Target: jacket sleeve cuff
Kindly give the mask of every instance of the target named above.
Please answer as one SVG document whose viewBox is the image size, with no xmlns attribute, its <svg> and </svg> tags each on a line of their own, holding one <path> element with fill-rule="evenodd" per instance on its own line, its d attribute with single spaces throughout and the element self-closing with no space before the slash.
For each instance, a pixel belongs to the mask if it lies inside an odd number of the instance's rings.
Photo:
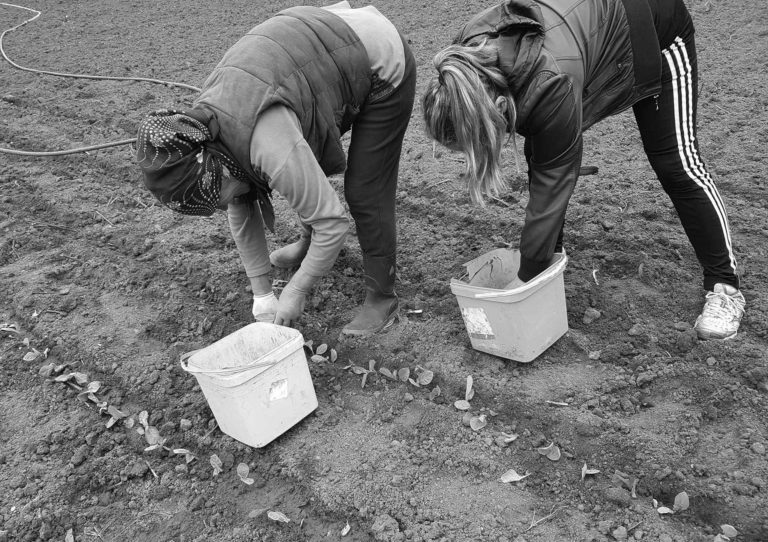
<svg viewBox="0 0 768 542">
<path fill-rule="evenodd" d="M 549 262 L 538 262 L 521 256 L 520 268 L 518 272 L 518 277 L 522 280 L 526 282 L 532 279 L 549 267 Z"/>
</svg>

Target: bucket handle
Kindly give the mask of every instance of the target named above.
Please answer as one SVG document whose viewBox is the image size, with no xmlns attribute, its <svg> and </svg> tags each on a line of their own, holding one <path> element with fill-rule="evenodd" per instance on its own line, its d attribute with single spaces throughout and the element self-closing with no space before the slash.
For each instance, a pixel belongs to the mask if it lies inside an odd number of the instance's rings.
<svg viewBox="0 0 768 542">
<path fill-rule="evenodd" d="M 242 372 L 240 368 L 235 369 L 235 368 L 216 371 L 208 371 L 197 368 L 189 364 L 189 358 L 203 349 L 196 349 L 180 355 L 180 362 L 184 369 L 186 371 L 190 373 L 215 374 L 222 374 L 237 373 Z M 248 366 L 248 369 L 260 367 L 270 367 L 280 362 L 278 361 L 262 361 Z"/>
</svg>

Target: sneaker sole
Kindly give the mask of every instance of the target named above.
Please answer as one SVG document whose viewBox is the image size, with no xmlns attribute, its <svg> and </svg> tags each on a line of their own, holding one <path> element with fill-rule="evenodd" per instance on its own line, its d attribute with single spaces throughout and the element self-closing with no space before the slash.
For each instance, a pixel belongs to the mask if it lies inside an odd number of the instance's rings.
<svg viewBox="0 0 768 542">
<path fill-rule="evenodd" d="M 710 332 L 701 332 L 697 330 L 697 335 L 700 340 L 723 340 L 721 341 L 730 340 L 736 338 L 737 333 L 724 337 L 713 336 Z"/>
</svg>

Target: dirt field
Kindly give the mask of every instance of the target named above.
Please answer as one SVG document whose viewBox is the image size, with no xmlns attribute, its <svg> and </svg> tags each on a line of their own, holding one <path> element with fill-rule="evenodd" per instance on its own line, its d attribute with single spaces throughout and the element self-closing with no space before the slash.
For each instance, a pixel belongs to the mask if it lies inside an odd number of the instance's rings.
<svg viewBox="0 0 768 542">
<path fill-rule="evenodd" d="M 471 206 L 462 181 L 460 156 L 434 147 L 425 137 L 418 107 L 406 137 L 398 196 L 400 259 L 398 291 L 408 315 L 389 332 L 370 340 L 339 340 L 339 332 L 362 299 L 360 250 L 352 235 L 333 270 L 318 287 L 299 328 L 306 339 L 335 348 L 339 360 L 310 362 L 320 405 L 317 411 L 268 447 L 253 450 L 218 431 L 195 379 L 179 368 L 179 354 L 207 345 L 250 322 L 250 293 L 223 214 L 205 220 L 175 216 L 145 191 L 128 146 L 52 158 L 0 157 L 0 540 L 153 541 L 588 541 L 592 540 L 713 541 L 725 523 L 737 528 L 739 541 L 768 541 L 768 354 L 768 216 L 766 184 L 768 5 L 762 0 L 697 0 L 690 5 L 695 18 L 701 75 L 700 144 L 729 210 L 736 251 L 742 266 L 747 310 L 738 339 L 723 343 L 697 341 L 691 326 L 703 302 L 699 266 L 668 201 L 645 160 L 631 113 L 607 120 L 586 133 L 584 164 L 597 166 L 600 174 L 581 178 L 569 210 L 566 243 L 570 259 L 565 275 L 570 332 L 532 364 L 510 362 L 472 350 L 450 283 L 465 262 L 496 247 L 517 243 L 527 196 L 509 150 L 510 191 L 483 209 Z M 287 2 L 106 0 L 102 2 L 38 0 L 39 19 L 5 37 L 5 53 L 20 65 L 53 71 L 164 79 L 199 86 L 229 46 L 253 25 L 291 4 Z M 0 147 L 51 151 L 131 138 L 147 111 L 192 101 L 194 93 L 158 85 L 62 78 L 20 71 L 0 63 Z M 431 74 L 431 57 L 484 2 L 427 2 L 387 0 L 377 5 L 410 39 L 419 65 L 419 90 Z M 433 382 L 421 388 L 372 373 L 364 383 L 347 365 L 367 366 L 372 359 L 376 369 L 425 368 L 434 372 Z M 270 244 L 275 248 L 297 237 L 293 214 L 277 199 L 278 225 Z M 470 414 L 487 416 L 487 426 L 475 431 L 456 407 L 471 374 L 475 385 Z M 3 30 L 30 17 L 27 11 L 0 4 L 0 24 Z M 670 507 L 684 491 L 690 507 L 662 515 L 653 507 Z M 562 452 L 554 462 L 536 450 L 553 442 Z M 509 468 L 530 476 L 515 483 L 498 481 Z M 253 484 L 242 483 L 236 471 L 240 463 L 248 464 Z M 168 447 L 144 451 L 158 431 Z M 111 406 L 128 416 L 108 427 Z M 590 306 L 602 315 L 589 324 L 582 318 Z M 221 458 L 222 472 L 214 477 L 211 455 Z M 282 512 L 291 522 L 273 521 L 267 512 Z M 584 465 L 601 472 L 581 476 Z M 172 450 L 186 448 L 196 459 Z"/>
</svg>

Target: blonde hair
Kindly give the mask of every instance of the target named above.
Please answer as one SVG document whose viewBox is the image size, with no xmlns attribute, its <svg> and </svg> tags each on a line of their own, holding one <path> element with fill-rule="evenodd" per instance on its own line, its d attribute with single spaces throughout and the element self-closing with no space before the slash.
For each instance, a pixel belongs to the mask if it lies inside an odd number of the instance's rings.
<svg viewBox="0 0 768 542">
<path fill-rule="evenodd" d="M 422 97 L 422 109 L 428 135 L 446 147 L 464 152 L 466 156 L 466 170 L 470 197 L 474 202 L 484 205 L 483 195 L 496 196 L 505 184 L 502 177 L 501 158 L 502 147 L 508 139 L 505 135 L 508 129 L 513 136 L 516 119 L 516 107 L 509 90 L 505 76 L 497 66 L 497 49 L 485 41 L 475 46 L 452 45 L 437 53 L 432 61 L 439 75 L 429 81 Z"/>
</svg>

